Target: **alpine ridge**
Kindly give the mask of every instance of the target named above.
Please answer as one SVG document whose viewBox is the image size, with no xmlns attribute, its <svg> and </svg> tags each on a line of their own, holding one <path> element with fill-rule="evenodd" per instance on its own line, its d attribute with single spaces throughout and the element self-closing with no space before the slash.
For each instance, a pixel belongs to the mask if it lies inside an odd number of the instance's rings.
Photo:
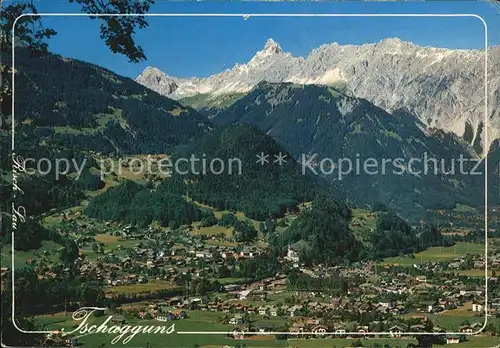
<svg viewBox="0 0 500 348">
<path fill-rule="evenodd" d="M 353 45 L 325 44 L 315 49 L 306 57 L 296 57 L 282 49 L 280 45 L 272 39 L 268 39 L 263 48 L 259 51 L 245 64 L 235 64 L 233 68 L 205 78 L 180 78 L 170 77 L 156 68 L 148 67 L 135 80 L 153 90 L 174 99 L 181 99 L 198 95 L 217 97 L 223 95 L 247 93 L 261 81 L 277 83 L 286 82 L 344 87 L 358 97 L 366 99 L 389 112 L 402 111 L 417 116 L 425 126 L 455 133 L 472 145 L 478 153 L 499 147 L 500 131 L 500 47 L 491 47 L 488 51 L 488 110 L 485 110 L 485 52 L 480 50 L 460 50 L 420 46 L 395 38 L 388 38 L 376 43 Z M 489 133 L 485 138 L 486 127 Z M 485 115 L 488 123 L 485 127 Z"/>
</svg>

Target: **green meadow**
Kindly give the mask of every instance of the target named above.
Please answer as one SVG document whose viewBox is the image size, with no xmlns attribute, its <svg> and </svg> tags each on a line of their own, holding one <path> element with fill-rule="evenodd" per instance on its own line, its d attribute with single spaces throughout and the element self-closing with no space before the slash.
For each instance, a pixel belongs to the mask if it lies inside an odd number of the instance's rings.
<svg viewBox="0 0 500 348">
<path fill-rule="evenodd" d="M 406 257 L 393 257 L 384 259 L 383 264 L 395 264 L 405 266 L 409 266 L 416 264 L 433 261 L 438 262 L 452 260 L 456 258 L 465 256 L 467 254 L 484 254 L 485 247 L 484 244 L 470 243 L 461 242 L 449 247 L 432 247 L 419 253 L 416 253 L 414 258 Z"/>
<path fill-rule="evenodd" d="M 14 256 L 15 260 L 14 264 L 16 269 L 25 268 L 29 259 L 38 261 L 43 260 L 49 263 L 58 262 L 59 258 L 59 249 L 63 247 L 61 245 L 51 241 L 42 241 L 42 246 L 37 249 L 26 251 L 21 251 L 15 250 Z M 2 256 L 1 263 L 3 267 L 10 267 L 12 258 L 11 248 L 9 244 L 9 246 L 3 246 L 1 250 Z"/>
<path fill-rule="evenodd" d="M 417 343 L 413 337 L 390 338 L 354 338 L 350 339 L 342 338 L 318 338 L 314 339 L 292 338 L 285 340 L 279 340 L 272 336 L 251 336 L 242 340 L 232 338 L 223 333 L 233 332 L 232 325 L 221 323 L 225 313 L 204 311 L 187 311 L 188 318 L 169 322 L 162 322 L 155 320 L 126 319 L 128 325 L 149 325 L 169 327 L 175 323 L 175 333 L 169 334 L 138 334 L 129 342 L 125 344 L 120 341 L 112 346 L 111 342 L 118 334 L 89 334 L 78 337 L 78 344 L 83 347 L 110 347 L 114 346 L 135 347 L 197 347 L 214 348 L 224 346 L 233 347 L 238 344 L 250 347 L 270 348 L 279 347 L 314 348 L 331 347 L 350 347 L 359 340 L 364 347 L 383 346 L 387 344 L 391 347 L 399 347 L 406 348 L 409 343 Z M 35 318 L 37 324 L 42 325 L 44 330 L 57 330 L 64 328 L 67 332 L 75 329 L 79 323 L 71 318 L 71 312 L 66 317 L 63 312 L 53 315 L 45 315 Z M 473 323 L 475 317 L 458 315 L 442 315 L 438 316 L 429 316 L 435 323 L 449 330 L 453 329 L 466 319 Z M 493 347 L 500 344 L 499 338 L 494 336 L 468 337 L 467 341 L 453 346 L 455 347 Z M 284 318 L 273 318 L 276 320 L 268 320 L 255 316 L 251 316 L 252 325 L 267 324 L 282 325 L 287 320 Z M 90 316 L 87 323 L 100 325 L 108 316 L 98 317 Z M 500 325 L 500 319 L 491 319 L 495 324 Z M 217 334 L 210 334 L 210 332 L 217 332 Z"/>
</svg>

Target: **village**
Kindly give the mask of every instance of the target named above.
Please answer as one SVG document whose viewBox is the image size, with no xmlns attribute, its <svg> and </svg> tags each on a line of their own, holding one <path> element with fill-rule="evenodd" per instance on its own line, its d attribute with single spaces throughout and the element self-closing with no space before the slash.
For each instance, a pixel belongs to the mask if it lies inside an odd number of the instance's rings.
<svg viewBox="0 0 500 348">
<path fill-rule="evenodd" d="M 256 336 L 272 336 L 282 339 L 377 339 L 381 337 L 407 338 L 406 333 L 443 333 L 443 344 L 467 342 L 471 334 L 479 333 L 479 337 L 495 339 L 500 335 L 500 294 L 497 275 L 500 271 L 500 244 L 497 238 L 491 239 L 488 257 L 488 295 L 486 297 L 484 245 L 468 242 L 459 242 L 450 247 L 436 247 L 415 255 L 390 258 L 378 262 L 365 261 L 343 266 L 307 265 L 302 262 L 298 252 L 290 245 L 285 256 L 277 260 L 278 268 L 276 273 L 255 279 L 255 270 L 244 271 L 244 263 L 258 262 L 266 252 L 266 243 L 235 244 L 229 235 L 218 230 L 212 235 L 203 234 L 200 226 L 182 226 L 175 230 L 152 226 L 144 228 L 112 222 L 101 222 L 85 217 L 77 208 L 49 217 L 48 222 L 61 233 L 76 239 L 80 252 L 74 263 L 80 275 L 100 279 L 110 306 L 107 311 L 117 323 L 153 322 L 200 323 L 209 331 L 212 326 L 227 332 L 227 339 L 237 342 Z M 59 277 L 62 270 L 51 261 L 58 251 L 50 248 L 25 258 L 25 263 L 35 268 L 40 277 Z M 59 328 L 56 322 L 48 327 Z M 489 321 L 484 325 L 486 312 Z M 57 341 L 57 334 L 49 338 Z M 2 275 L 9 270 L 2 268 Z"/>
<path fill-rule="evenodd" d="M 463 274 L 484 275 L 485 259 L 481 253 L 463 255 L 444 261 L 422 261 L 415 257 L 409 265 L 366 262 L 346 267 L 328 267 L 320 265 L 312 268 L 302 265 L 298 255 L 291 247 L 285 257 L 279 261 L 284 272 L 256 281 L 243 278 L 231 278 L 231 269 L 237 261 L 253 259 L 264 251 L 256 246 L 239 247 L 207 244 L 207 237 L 193 235 L 189 228 L 160 235 L 152 228 L 140 230 L 130 226 L 123 226 L 113 249 L 103 253 L 105 243 L 97 243 L 93 237 L 83 236 L 77 239 L 83 254 L 75 261 L 82 274 L 95 274 L 109 290 L 107 296 L 119 298 L 121 303 L 113 310 L 116 321 L 153 320 L 159 321 L 188 320 L 197 312 L 219 314 L 217 321 L 231 333 L 231 339 L 241 340 L 253 335 L 266 335 L 275 332 L 286 333 L 295 338 L 357 338 L 359 334 L 372 339 L 389 332 L 392 338 L 407 332 L 457 333 L 445 336 L 447 344 L 458 343 L 467 340 L 467 335 L 481 331 L 483 335 L 498 335 L 500 327 L 500 296 L 497 277 L 490 274 L 488 304 L 483 277 L 469 277 Z M 345 292 L 334 292 L 327 289 L 301 288 L 299 284 L 293 284 L 289 276 L 290 272 L 314 279 L 323 279 L 333 276 L 342 278 L 348 284 Z M 500 270 L 500 253 L 497 248 L 489 253 L 489 269 Z M 490 325 L 483 329 L 486 309 Z M 207 286 L 190 286 L 205 281 Z M 48 270 L 44 276 L 58 276 Z M 84 250 L 94 250 L 93 255 Z"/>
</svg>

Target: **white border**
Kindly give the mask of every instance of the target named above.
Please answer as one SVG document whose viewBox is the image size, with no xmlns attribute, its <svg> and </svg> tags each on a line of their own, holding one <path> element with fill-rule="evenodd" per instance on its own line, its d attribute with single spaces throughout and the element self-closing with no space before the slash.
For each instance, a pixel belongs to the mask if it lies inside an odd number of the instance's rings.
<svg viewBox="0 0 500 348">
<path fill-rule="evenodd" d="M 485 46 L 484 50 L 485 56 L 484 86 L 485 92 L 485 117 L 484 124 L 486 129 L 483 143 L 487 144 L 488 136 L 488 87 L 487 83 L 488 73 L 488 26 L 486 22 L 480 15 L 474 14 L 364 14 L 340 14 L 336 13 L 328 14 L 294 14 L 286 13 L 266 14 L 207 13 L 172 13 L 122 14 L 101 14 L 69 13 L 28 13 L 23 14 L 16 18 L 11 29 L 12 35 L 12 150 L 14 153 L 15 121 L 14 123 L 15 87 L 15 56 L 14 51 L 15 27 L 19 19 L 32 16 L 69 17 L 84 17 L 82 16 L 105 17 L 123 16 L 130 17 L 239 17 L 246 19 L 250 17 L 466 17 L 477 18 L 483 23 L 485 31 Z M 485 320 L 483 325 L 479 331 L 472 333 L 448 332 L 443 333 L 423 332 L 418 332 L 396 333 L 402 336 L 433 335 L 460 335 L 473 336 L 479 334 L 485 329 L 488 319 L 487 310 L 488 298 L 488 215 L 488 156 L 488 149 L 484 148 L 483 152 L 485 167 L 485 244 Z M 12 314 L 11 318 L 14 326 L 17 330 L 23 333 L 51 333 L 54 331 L 29 331 L 19 328 L 16 323 L 14 310 L 15 306 L 14 285 L 14 229 L 12 232 L 12 268 L 11 272 L 12 278 Z M 329 336 L 338 336 L 338 333 L 332 332 L 319 333 L 305 332 L 300 333 L 282 332 L 253 332 L 248 335 L 306 335 Z M 347 332 L 342 335 L 355 336 L 365 336 L 369 335 L 382 336 L 391 336 L 395 333 L 387 332 L 371 332 L 365 333 L 351 332 Z M 198 334 L 233 335 L 236 331 L 222 332 L 190 331 L 181 331 L 176 334 Z"/>
</svg>

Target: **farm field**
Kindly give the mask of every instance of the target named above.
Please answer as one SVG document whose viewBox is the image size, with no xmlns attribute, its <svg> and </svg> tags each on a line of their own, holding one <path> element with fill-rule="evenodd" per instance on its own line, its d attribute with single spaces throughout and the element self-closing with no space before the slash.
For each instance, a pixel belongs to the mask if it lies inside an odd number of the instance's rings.
<svg viewBox="0 0 500 348">
<path fill-rule="evenodd" d="M 193 232 L 193 234 L 197 235 L 210 236 L 216 236 L 220 234 L 222 234 L 230 238 L 234 235 L 233 234 L 234 227 L 228 228 L 222 226 L 214 225 L 215 226 L 203 227 L 195 228 Z M 192 224 L 195 226 L 198 224 Z"/>
<path fill-rule="evenodd" d="M 484 321 L 484 317 L 475 317 L 471 315 L 467 315 L 465 312 L 463 315 L 454 314 L 456 315 L 445 315 L 444 313 L 440 315 L 438 314 L 434 314 L 427 316 L 432 320 L 434 324 L 447 330 L 451 332 L 457 332 L 460 326 L 462 326 L 465 321 L 467 321 L 470 323 L 478 322 L 482 324 Z"/>
<path fill-rule="evenodd" d="M 391 347 L 402 347 L 406 348 L 408 344 L 413 343 L 417 343 L 416 339 L 410 338 L 402 338 L 396 339 L 392 338 L 383 338 L 365 339 L 361 337 L 360 338 L 346 339 L 340 339 L 342 338 L 334 339 L 327 338 L 323 339 L 289 339 L 289 347 L 306 348 L 313 348 L 332 347 L 336 348 L 351 347 L 356 342 L 360 341 L 363 345 L 363 347 L 372 347 L 377 344 L 381 346 L 387 344 Z"/>
<path fill-rule="evenodd" d="M 475 337 L 469 337 L 468 340 L 455 345 L 454 346 L 454 347 L 458 347 L 460 348 L 464 347 L 477 348 L 495 348 L 499 346 L 500 344 L 500 337 L 496 336 L 477 336 Z"/>
<path fill-rule="evenodd" d="M 104 253 L 112 252 L 114 254 L 118 256 L 122 256 L 126 254 L 126 249 L 133 248 L 137 247 L 143 240 L 137 239 L 123 239 L 119 237 L 107 234 L 98 234 L 94 236 L 94 237 L 97 242 L 103 243 L 104 247 Z M 103 253 L 96 253 L 92 248 L 92 243 L 88 243 L 80 248 L 80 252 L 86 256 L 89 260 L 95 260 L 99 257 L 103 257 Z"/>
<path fill-rule="evenodd" d="M 459 275 L 471 277 L 484 277 L 485 275 L 485 271 L 482 269 L 471 269 L 469 270 L 463 270 L 459 271 Z M 492 277 L 493 276 L 493 272 L 494 270 L 496 274 L 500 274 L 500 270 L 498 269 L 493 270 L 489 269 L 488 272 L 488 277 Z"/>
<path fill-rule="evenodd" d="M 105 245 L 105 251 L 110 250 L 116 249 L 119 245 L 120 246 L 124 248 L 132 248 L 137 246 L 141 241 L 142 240 L 134 240 L 130 239 L 128 240 L 122 239 L 118 237 L 106 234 L 97 234 L 95 237 L 96 241 L 101 242 Z"/>
<path fill-rule="evenodd" d="M 410 266 L 414 264 L 418 264 L 431 261 L 435 261 L 437 262 L 451 260 L 458 257 L 461 257 L 467 254 L 478 254 L 480 255 L 484 253 L 485 248 L 484 244 L 468 243 L 462 242 L 450 247 L 432 247 L 419 253 L 416 253 L 414 258 L 404 257 L 393 257 L 384 259 L 383 264 L 387 265 L 389 264 L 405 266 Z"/>
<path fill-rule="evenodd" d="M 460 326 L 464 325 L 464 322 L 469 322 L 467 323 L 472 324 L 476 322 L 480 323 L 484 323 L 484 316 L 477 316 L 476 313 L 468 310 L 471 307 L 469 302 L 469 305 L 452 310 L 444 311 L 440 313 L 426 314 L 427 317 L 432 321 L 435 326 L 438 326 L 443 328 L 449 332 L 457 332 Z M 500 325 L 500 318 L 488 317 L 488 323 L 496 326 Z M 406 314 L 400 317 L 404 318 L 410 318 L 414 314 Z"/>
<path fill-rule="evenodd" d="M 440 312 L 439 316 L 468 316 L 472 317 L 476 314 L 472 310 L 472 302 L 465 302 L 464 305 L 452 310 L 445 310 L 441 312 Z"/>
</svg>

